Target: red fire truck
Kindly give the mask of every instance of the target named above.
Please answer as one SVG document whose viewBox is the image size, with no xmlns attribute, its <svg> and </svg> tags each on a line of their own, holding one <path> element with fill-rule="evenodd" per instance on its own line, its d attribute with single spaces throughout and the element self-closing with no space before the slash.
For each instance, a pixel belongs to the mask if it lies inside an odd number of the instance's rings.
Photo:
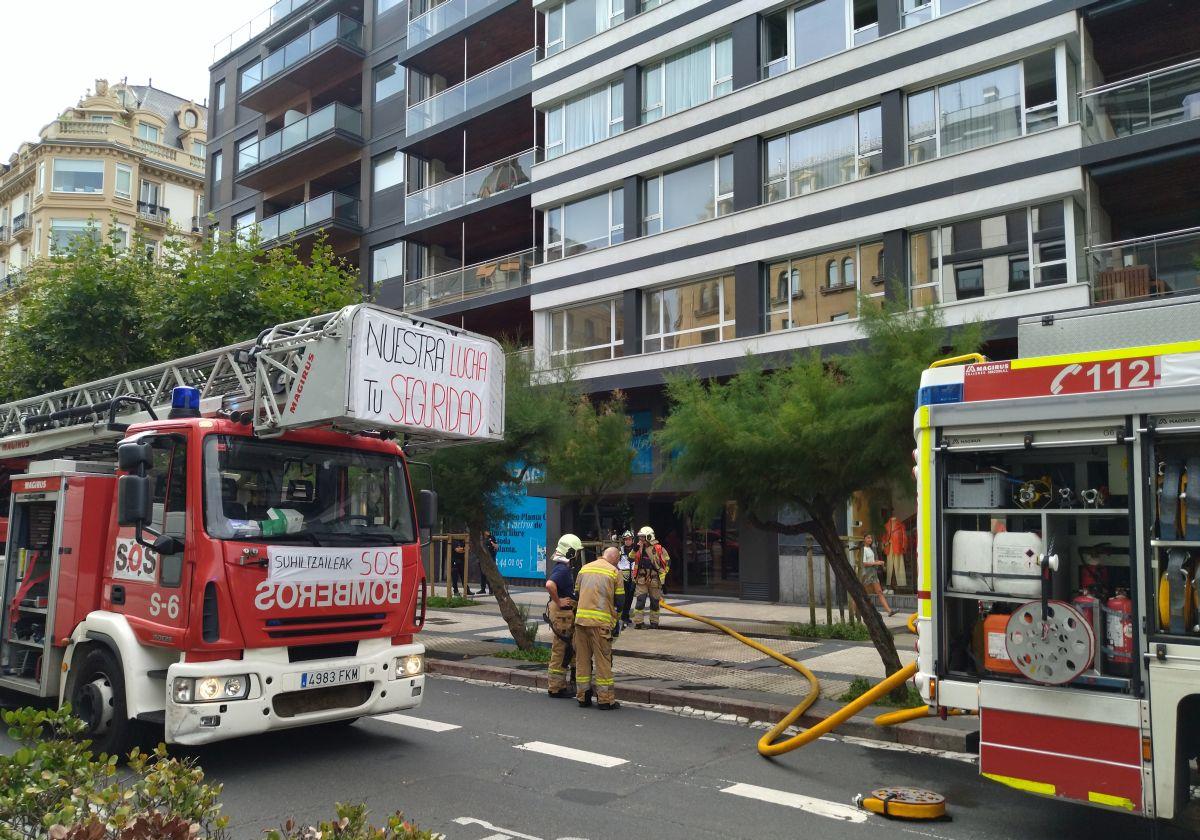
<svg viewBox="0 0 1200 840">
<path fill-rule="evenodd" d="M 423 647 L 413 639 L 424 622 L 425 582 L 419 544 L 436 518 L 436 497 L 428 489 L 413 497 L 405 450 L 503 437 L 504 357 L 494 340 L 366 304 L 265 330 L 257 340 L 0 407 L 0 455 L 13 475 L 5 557 L 0 565 L 0 689 L 73 705 L 100 749 L 113 752 L 128 744 L 140 724 L 162 726 L 167 743 L 197 744 L 274 729 L 353 719 L 419 705 L 424 686 Z"/>
<path fill-rule="evenodd" d="M 1200 749 L 1200 392 L 1200 340 L 1170 344 L 998 362 L 957 358 L 924 373 L 915 420 L 919 531 L 918 686 L 931 706 L 979 713 L 981 774 L 1023 791 L 1159 818 L 1179 817 L 1191 799 Z"/>
</svg>

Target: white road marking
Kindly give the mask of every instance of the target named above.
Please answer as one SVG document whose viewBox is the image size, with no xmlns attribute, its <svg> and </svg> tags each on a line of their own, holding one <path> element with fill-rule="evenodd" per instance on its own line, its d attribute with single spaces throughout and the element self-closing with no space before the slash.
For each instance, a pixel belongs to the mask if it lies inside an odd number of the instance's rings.
<svg viewBox="0 0 1200 840">
<path fill-rule="evenodd" d="M 435 732 L 445 732 L 460 729 L 459 725 L 424 719 L 396 713 L 378 715 L 375 719 L 386 722 L 418 729 Z"/>
<path fill-rule="evenodd" d="M 776 790 L 743 783 L 738 783 L 722 790 L 721 792 L 798 809 L 819 816 L 855 823 L 867 822 L 868 813 L 853 806 L 829 801 L 794 793 Z"/>
<path fill-rule="evenodd" d="M 596 766 L 608 768 L 627 763 L 626 759 L 601 754 L 538 741 L 534 741 L 523 744 L 513 745 L 516 749 L 540 753 Z"/>
<path fill-rule="evenodd" d="M 542 840 L 540 838 L 507 829 L 502 829 L 483 820 L 467 817 L 459 817 L 454 819 L 455 823 L 462 826 L 475 825 L 479 826 L 489 831 L 495 832 L 502 837 L 519 838 L 522 840 Z"/>
</svg>

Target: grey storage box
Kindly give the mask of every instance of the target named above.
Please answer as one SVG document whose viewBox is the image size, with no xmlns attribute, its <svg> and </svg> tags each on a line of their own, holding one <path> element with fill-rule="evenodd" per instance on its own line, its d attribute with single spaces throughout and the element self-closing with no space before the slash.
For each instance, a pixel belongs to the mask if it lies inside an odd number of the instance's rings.
<svg viewBox="0 0 1200 840">
<path fill-rule="evenodd" d="M 1005 476 L 998 473 L 982 473 L 980 474 L 949 474 L 948 479 L 948 491 L 947 508 L 999 508 L 1007 506 L 1006 485 Z"/>
</svg>

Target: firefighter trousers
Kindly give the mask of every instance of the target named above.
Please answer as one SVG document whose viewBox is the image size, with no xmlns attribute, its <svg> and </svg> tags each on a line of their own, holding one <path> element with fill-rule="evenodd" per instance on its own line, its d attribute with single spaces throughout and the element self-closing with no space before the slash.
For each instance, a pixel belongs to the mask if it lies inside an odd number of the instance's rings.
<svg viewBox="0 0 1200 840">
<path fill-rule="evenodd" d="M 585 699 L 590 682 L 594 682 L 597 700 L 601 703 L 611 703 L 615 698 L 612 665 L 611 628 L 606 627 L 576 625 L 574 631 L 574 642 L 577 674 L 576 683 L 576 697 L 581 701 Z"/>
<path fill-rule="evenodd" d="M 886 562 L 886 578 L 887 586 L 893 586 L 893 582 L 900 587 L 904 587 L 907 585 L 906 578 L 906 570 L 903 554 L 888 554 Z"/>
<path fill-rule="evenodd" d="M 636 611 L 634 617 L 634 623 L 636 627 L 641 627 L 648 618 L 651 627 L 658 627 L 660 618 L 659 606 L 662 596 L 662 586 L 657 573 L 650 572 L 637 575 L 635 592 L 636 600 Z M 647 611 L 647 599 L 650 603 Z"/>
<path fill-rule="evenodd" d="M 568 687 L 569 679 L 569 668 L 568 653 L 574 630 L 574 610 L 570 608 L 560 608 L 551 601 L 548 612 L 554 638 L 552 642 L 551 655 L 548 672 L 549 682 L 548 690 L 552 693 Z"/>
</svg>

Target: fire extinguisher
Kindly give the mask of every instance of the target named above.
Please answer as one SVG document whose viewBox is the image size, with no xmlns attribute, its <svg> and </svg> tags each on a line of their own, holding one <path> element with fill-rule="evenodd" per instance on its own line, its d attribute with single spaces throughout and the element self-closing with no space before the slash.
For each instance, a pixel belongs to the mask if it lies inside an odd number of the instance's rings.
<svg viewBox="0 0 1200 840">
<path fill-rule="evenodd" d="M 1101 600 L 1086 587 L 1080 589 L 1076 596 L 1072 599 L 1071 603 L 1083 616 L 1089 626 L 1096 630 L 1096 613 L 1101 604 Z M 1101 659 L 1097 650 L 1095 664 L 1098 669 Z M 1095 634 L 1099 639 L 1103 631 L 1103 627 Z"/>
<path fill-rule="evenodd" d="M 1126 589 L 1117 588 L 1114 596 L 1108 600 L 1105 606 L 1106 626 L 1105 638 L 1106 642 L 1105 651 L 1109 668 L 1114 675 L 1128 676 L 1132 673 L 1133 651 L 1133 604 Z"/>
</svg>

